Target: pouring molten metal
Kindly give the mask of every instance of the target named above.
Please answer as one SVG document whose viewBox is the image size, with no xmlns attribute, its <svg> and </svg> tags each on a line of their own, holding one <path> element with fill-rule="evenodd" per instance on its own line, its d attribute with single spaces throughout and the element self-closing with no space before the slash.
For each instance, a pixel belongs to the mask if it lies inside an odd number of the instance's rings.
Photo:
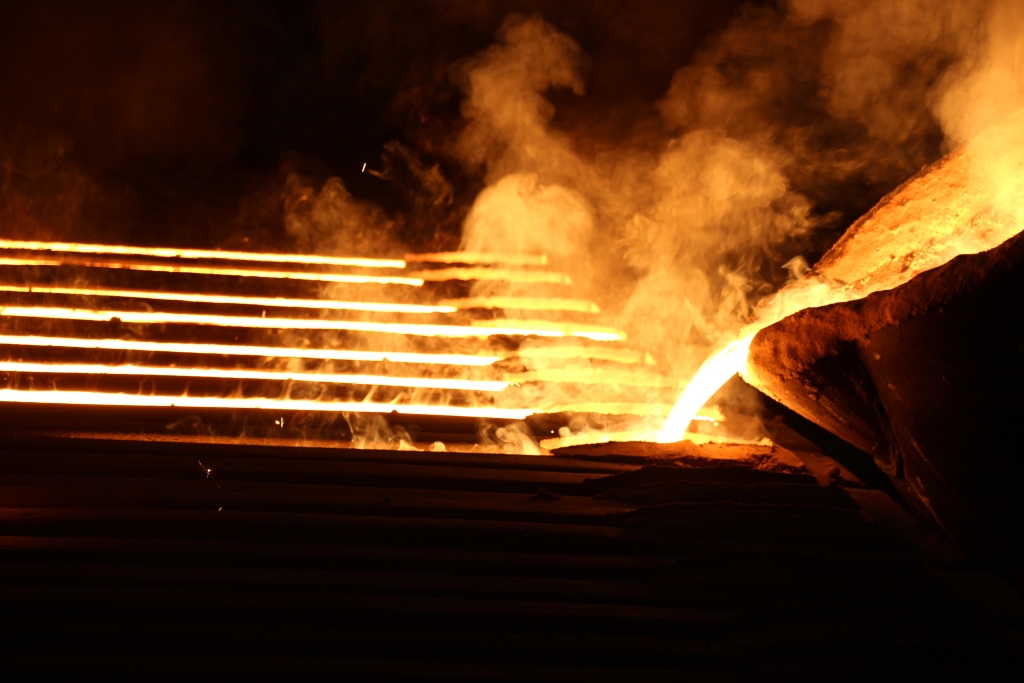
<svg viewBox="0 0 1024 683">
<path fill-rule="evenodd" d="M 768 382 L 759 381 L 758 368 L 747 363 L 751 344 L 759 331 L 801 310 L 860 299 L 872 293 L 899 287 L 923 272 L 941 266 L 957 256 L 984 252 L 999 245 L 1024 230 L 1024 215 L 1018 201 L 1024 191 L 1024 111 L 991 128 L 966 145 L 926 168 L 881 200 L 870 212 L 857 221 L 804 278 L 788 286 L 757 307 L 751 320 L 734 341 L 705 362 L 680 397 L 657 439 L 664 444 L 681 440 L 696 411 L 733 376 L 740 373 L 746 381 L 775 397 Z"/>
</svg>

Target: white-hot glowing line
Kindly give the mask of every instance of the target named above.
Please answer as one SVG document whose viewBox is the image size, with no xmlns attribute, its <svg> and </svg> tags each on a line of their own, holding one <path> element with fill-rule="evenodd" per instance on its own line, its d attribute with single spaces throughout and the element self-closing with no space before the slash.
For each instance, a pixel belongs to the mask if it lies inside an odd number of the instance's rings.
<svg viewBox="0 0 1024 683">
<path fill-rule="evenodd" d="M 136 395 L 116 393 L 79 391 L 0 389 L 0 403 L 95 406 L 146 407 L 172 408 L 179 407 L 194 409 L 277 410 L 319 412 L 394 413 L 406 415 L 511 420 L 522 420 L 532 414 L 531 410 L 503 408 L 357 402 L 323 401 L 258 398 L 228 398 L 152 395 Z"/>
<path fill-rule="evenodd" d="M 132 246 L 55 242 L 10 240 L 0 239 L 0 249 L 88 254 L 131 255 L 163 258 L 232 260 L 274 263 L 288 263 L 310 265 L 325 265 L 350 267 L 402 269 L 406 266 L 405 260 L 326 256 L 306 254 L 295 254 L 189 249 L 158 247 L 153 248 Z"/>
<path fill-rule="evenodd" d="M 745 369 L 753 336 L 752 334 L 731 343 L 722 350 L 704 362 L 683 392 L 668 417 L 657 439 L 659 443 L 673 443 L 683 440 L 687 428 L 698 412 L 704 405 L 728 380 Z"/>
<path fill-rule="evenodd" d="M 538 323 L 534 326 L 513 326 L 514 321 L 501 321 L 504 326 L 450 325 L 439 325 L 408 323 L 391 323 L 319 319 L 305 319 L 160 312 L 117 311 L 50 307 L 8 307 L 0 307 L 0 316 L 106 322 L 116 319 L 124 323 L 147 324 L 183 324 L 270 329 L 312 329 L 456 338 L 480 338 L 499 335 L 513 336 L 572 337 L 588 338 L 597 341 L 615 341 L 623 338 L 622 333 L 569 325 L 563 330 Z"/>
<path fill-rule="evenodd" d="M 27 259 L 2 257 L 0 261 L 0 265 L 55 266 L 69 265 L 83 267 L 158 272 L 279 279 L 354 284 L 390 284 L 410 286 L 421 286 L 425 283 L 421 277 L 377 276 L 299 271 L 278 271 L 236 268 L 136 263 L 105 261 L 94 261 L 83 259 Z"/>
<path fill-rule="evenodd" d="M 655 365 L 655 361 L 648 353 L 639 350 L 610 347 L 591 347 L 566 344 L 561 344 L 557 346 L 531 346 L 518 349 L 513 355 L 515 357 L 533 359 L 577 359 L 600 360 L 629 364 Z"/>
<path fill-rule="evenodd" d="M 406 363 L 417 364 L 431 364 L 479 367 L 489 366 L 502 358 L 498 356 L 480 356 L 464 354 L 438 354 L 301 348 L 194 343 L 157 342 L 116 339 L 100 339 L 11 335 L 0 335 L 0 345 L 54 348 L 172 353 L 280 358 L 294 358 L 314 360 Z"/>
<path fill-rule="evenodd" d="M 474 268 L 447 268 L 431 270 L 422 270 L 410 274 L 411 277 L 421 278 L 426 281 L 475 280 L 492 280 L 522 283 L 572 285 L 572 280 L 567 274 L 550 271 L 538 271 L 478 267 Z"/>
<path fill-rule="evenodd" d="M 587 338 L 596 341 L 620 341 L 626 338 L 625 333 L 619 330 L 603 326 L 565 322 L 543 321 L 533 320 L 525 321 L 509 319 L 473 321 L 473 327 L 490 329 L 521 330 L 520 334 L 532 334 L 536 335 L 543 331 L 558 333 L 552 336 L 571 336 Z M 510 334 L 506 331 L 502 334 Z"/>
<path fill-rule="evenodd" d="M 0 372 L 61 374 L 191 378 L 309 382 L 330 384 L 362 385 L 495 392 L 500 391 L 508 386 L 508 382 L 454 379 L 397 377 L 376 375 L 308 372 L 283 372 L 240 369 L 200 368 L 153 366 L 55 363 L 41 363 L 0 361 Z"/>
<path fill-rule="evenodd" d="M 544 311 L 563 311 L 596 314 L 600 312 L 600 308 L 595 303 L 586 300 L 540 297 L 508 297 L 497 296 L 493 297 L 480 297 L 443 300 L 441 304 L 455 307 L 459 309 L 502 309 Z"/>
<path fill-rule="evenodd" d="M 456 312 L 458 308 L 448 305 L 423 305 L 380 302 L 361 302 L 309 299 L 221 295 L 210 294 L 88 288 L 0 285 L 0 290 L 5 292 L 95 296 L 204 303 L 244 305 L 267 307 L 320 309 L 333 310 L 353 310 L 371 312 L 422 314 Z"/>
<path fill-rule="evenodd" d="M 485 265 L 497 264 L 521 266 L 546 266 L 548 262 L 547 254 L 502 254 L 471 252 L 439 252 L 437 253 L 409 254 L 405 255 L 405 261 L 409 263 L 422 262 L 452 264 Z"/>
</svg>

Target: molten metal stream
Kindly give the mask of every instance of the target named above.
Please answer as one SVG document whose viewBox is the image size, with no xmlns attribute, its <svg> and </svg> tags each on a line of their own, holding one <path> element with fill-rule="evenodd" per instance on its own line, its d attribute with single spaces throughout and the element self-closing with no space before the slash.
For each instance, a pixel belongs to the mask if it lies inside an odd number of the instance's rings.
<svg viewBox="0 0 1024 683">
<path fill-rule="evenodd" d="M 74 374 L 223 379 L 309 382 L 329 384 L 363 385 L 491 392 L 499 392 L 508 386 L 509 382 L 432 378 L 395 377 L 376 375 L 264 371 L 244 369 L 195 368 L 177 367 L 88 364 L 45 363 L 10 362 L 0 361 L 0 372 L 25 373 Z"/>
<path fill-rule="evenodd" d="M 669 415 L 657 439 L 658 443 L 673 443 L 683 440 L 687 427 L 707 401 L 731 378 L 745 369 L 753 334 L 749 334 L 733 342 L 704 362 L 694 377 L 687 386 Z"/>
<path fill-rule="evenodd" d="M 622 333 L 611 329 L 567 323 L 557 330 L 555 325 L 546 322 L 486 321 L 487 325 L 441 325 L 312 319 L 282 318 L 158 312 L 116 311 L 51 307 L 1 307 L 0 316 L 107 322 L 117 319 L 124 323 L 157 324 L 185 324 L 272 329 L 316 329 L 455 338 L 479 338 L 499 335 L 559 337 L 569 336 L 586 338 L 598 341 L 617 341 L 625 338 Z"/>
<path fill-rule="evenodd" d="M 0 345 L 147 352 L 201 354 L 236 356 L 296 358 L 315 360 L 376 362 L 452 365 L 476 367 L 488 366 L 500 360 L 500 356 L 486 355 L 410 353 L 261 346 L 140 341 L 119 339 L 99 339 L 35 336 L 0 335 Z"/>
<path fill-rule="evenodd" d="M 287 254 L 170 248 L 149 248 L 132 246 L 12 240 L 0 239 L 0 249 L 42 251 L 87 254 L 131 255 L 164 258 L 238 260 L 243 261 L 373 268 L 389 268 L 400 269 L 406 266 L 405 261 L 398 259 L 377 259 L 323 256 L 303 254 Z"/>
<path fill-rule="evenodd" d="M 346 402 L 256 398 L 226 398 L 121 394 L 117 393 L 78 391 L 0 389 L 0 403 L 47 404 L 169 408 L 178 407 L 197 409 L 228 409 L 241 410 L 250 409 L 321 412 L 392 413 L 407 415 L 455 417 L 509 420 L 523 420 L 531 414 L 531 410 L 477 407 L 359 402 Z"/>
</svg>

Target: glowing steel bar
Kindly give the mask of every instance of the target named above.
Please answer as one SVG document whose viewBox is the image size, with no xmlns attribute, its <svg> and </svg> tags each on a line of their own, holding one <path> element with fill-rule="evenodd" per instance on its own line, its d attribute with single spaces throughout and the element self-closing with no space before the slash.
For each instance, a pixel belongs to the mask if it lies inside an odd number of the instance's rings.
<svg viewBox="0 0 1024 683">
<path fill-rule="evenodd" d="M 509 373 L 504 376 L 512 383 L 544 382 L 590 384 L 614 385 L 653 388 L 675 388 L 677 385 L 675 381 L 666 377 L 648 374 L 641 371 L 615 371 L 602 369 L 584 368 L 580 367 L 553 369 L 516 373 Z"/>
<path fill-rule="evenodd" d="M 479 356 L 464 354 L 439 354 L 367 351 L 214 344 L 140 341 L 119 339 L 96 339 L 38 336 L 0 335 L 0 345 L 40 347 L 74 348 L 81 349 L 219 355 L 236 356 L 296 358 L 315 360 L 411 363 L 416 364 L 432 364 L 485 367 L 502 359 L 498 356 Z"/>
<path fill-rule="evenodd" d="M 44 251 L 69 253 L 92 254 L 133 255 L 166 258 L 235 260 L 258 262 L 285 263 L 373 268 L 391 268 L 400 269 L 406 266 L 405 261 L 398 259 L 379 259 L 325 256 L 305 254 L 292 254 L 171 248 L 159 247 L 152 248 L 131 246 L 54 242 L 9 240 L 0 238 L 0 249 Z"/>
<path fill-rule="evenodd" d="M 85 288 L 0 285 L 0 291 L 6 292 L 100 296 L 205 303 L 247 305 L 269 307 L 323 309 L 334 310 L 354 310 L 370 312 L 403 313 L 418 314 L 455 312 L 458 308 L 444 304 L 438 306 L 390 303 L 337 301 L 329 300 L 217 295 L 194 293 L 160 292 L 137 290 L 95 289 Z"/>
<path fill-rule="evenodd" d="M 0 403 L 79 405 L 83 406 L 156 407 L 169 408 L 180 407 L 196 409 L 240 409 L 368 413 L 394 413 L 406 415 L 515 420 L 521 420 L 533 413 L 529 410 L 482 407 L 411 405 L 364 402 L 343 402 L 258 398 L 228 398 L 146 395 L 134 395 L 102 392 L 43 390 L 36 391 L 28 390 L 0 389 Z"/>
<path fill-rule="evenodd" d="M 509 382 L 434 378 L 418 378 L 371 375 L 330 373 L 282 372 L 241 369 L 196 368 L 124 365 L 44 363 L 8 362 L 0 361 L 0 372 L 104 375 L 224 379 L 309 382 L 331 384 L 366 385 L 492 392 L 500 391 L 508 386 Z"/>
<path fill-rule="evenodd" d="M 477 297 L 473 298 L 443 300 L 440 304 L 463 309 L 511 309 L 541 311 L 565 311 L 595 314 L 599 313 L 600 309 L 595 303 L 584 300 L 537 297 Z"/>
<path fill-rule="evenodd" d="M 559 335 L 541 335 L 545 336 L 569 336 L 582 337 L 598 341 L 620 341 L 626 338 L 625 332 L 604 326 L 581 324 L 568 322 L 538 321 L 534 320 L 526 321 L 507 319 L 474 321 L 471 326 L 479 328 L 514 330 L 528 330 L 530 334 L 536 334 L 540 331 L 559 332 Z"/>
<path fill-rule="evenodd" d="M 437 252 L 439 253 L 407 254 L 404 258 L 407 263 L 422 262 L 453 264 L 481 265 L 496 264 L 524 266 L 546 266 L 548 262 L 547 254 L 498 254 L 474 252 Z"/>
<path fill-rule="evenodd" d="M 0 316 L 107 322 L 117 319 L 124 323 L 153 324 L 184 324 L 271 329 L 315 329 L 454 338 L 480 338 L 498 335 L 559 337 L 570 336 L 589 338 L 598 341 L 614 341 L 622 338 L 621 334 L 611 331 L 582 329 L 578 326 L 560 330 L 544 326 L 531 327 L 438 325 L 407 323 L 389 323 L 339 320 L 280 318 L 181 313 L 93 310 L 51 307 L 9 307 L 0 307 Z M 515 321 L 499 321 L 506 323 Z"/>
<path fill-rule="evenodd" d="M 475 280 L 494 280 L 525 283 L 546 284 L 571 285 L 573 280 L 567 275 L 559 272 L 522 270 L 491 268 L 444 268 L 446 269 L 424 270 L 411 273 L 410 277 L 420 278 L 426 281 Z"/>
<path fill-rule="evenodd" d="M 654 365 L 655 361 L 648 353 L 639 350 L 603 347 L 593 347 L 579 346 L 566 344 L 552 347 L 546 346 L 532 346 L 518 349 L 512 357 L 532 359 L 580 359 L 603 360 L 628 364 L 635 364 Z"/>
<path fill-rule="evenodd" d="M 0 265 L 58 266 L 67 265 L 95 268 L 102 268 L 157 272 L 248 277 L 356 284 L 392 284 L 412 286 L 423 286 L 424 280 L 416 277 L 376 276 L 298 271 L 275 271 L 232 268 L 132 263 L 122 263 L 110 261 L 93 261 L 82 259 L 21 259 L 0 257 Z"/>
<path fill-rule="evenodd" d="M 595 402 L 593 403 L 583 403 L 565 404 L 540 408 L 534 411 L 539 414 L 570 413 L 590 413 L 606 415 L 660 416 L 667 416 L 672 409 L 671 405 L 665 404 L 610 402 Z"/>
</svg>

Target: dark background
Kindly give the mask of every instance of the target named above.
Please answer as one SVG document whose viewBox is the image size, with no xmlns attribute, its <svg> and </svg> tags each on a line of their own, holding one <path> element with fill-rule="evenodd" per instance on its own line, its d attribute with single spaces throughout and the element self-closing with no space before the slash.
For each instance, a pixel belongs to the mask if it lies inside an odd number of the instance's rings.
<svg viewBox="0 0 1024 683">
<path fill-rule="evenodd" d="M 809 199 L 822 219 L 811 237 L 781 249 L 764 280 L 785 279 L 781 264 L 794 253 L 814 261 L 846 227 L 888 191 L 940 154 L 941 133 L 920 93 L 953 61 L 940 46 L 934 55 L 909 54 L 897 69 L 889 119 L 914 122 L 895 138 L 874 135 L 858 115 L 836 121 L 827 110 L 827 74 L 821 70 L 822 56 L 835 27 L 827 19 L 809 27 L 793 25 L 778 2 L 683 0 L 411 0 L 258 2 L 251 0 L 136 2 L 125 0 L 0 2 L 0 234 L 29 238 L 273 249 L 299 248 L 284 228 L 286 178 L 297 174 L 310 189 L 337 175 L 355 198 L 370 201 L 396 220 L 398 239 L 410 249 L 456 248 L 462 218 L 483 182 L 449 153 L 464 123 L 458 77 L 460 63 L 493 43 L 501 23 L 512 13 L 537 14 L 579 42 L 586 57 L 586 94 L 552 90 L 556 128 L 566 131 L 582 154 L 605 145 L 665 144 L 672 135 L 656 109 L 678 68 L 702 59 L 742 96 L 746 76 L 764 65 L 776 78 L 776 92 L 758 96 L 751 110 L 693 124 L 722 126 L 730 136 L 759 138 L 762 125 L 779 149 L 799 149 L 785 171 L 792 187 Z M 449 203 L 424 202 L 415 179 L 384 157 L 388 142 L 397 140 L 422 168 L 437 164 L 452 193 Z"/>
<path fill-rule="evenodd" d="M 279 177 L 283 163 L 313 176 L 339 175 L 355 196 L 373 200 L 394 213 L 407 208 L 403 192 L 393 183 L 360 171 L 364 162 L 379 168 L 383 143 L 396 139 L 416 150 L 426 163 L 441 161 L 456 190 L 455 217 L 479 187 L 479 179 L 462 177 L 442 151 L 461 127 L 460 94 L 452 76 L 452 64 L 492 44 L 502 20 L 511 12 L 537 13 L 578 40 L 589 58 L 586 96 L 558 98 L 556 125 L 583 128 L 611 140 L 657 116 L 652 103 L 665 92 L 677 66 L 686 63 L 704 38 L 720 30 L 740 3 L 733 0 L 702 2 L 403 0 L 324 2 L 182 1 L 159 3 L 83 1 L 0 4 L 0 133 L 1 231 L 10 235 L 177 244 L 231 244 L 245 234 L 262 247 L 287 247 L 280 224 Z M 457 233 L 458 222 L 452 219 L 447 231 Z"/>
</svg>

